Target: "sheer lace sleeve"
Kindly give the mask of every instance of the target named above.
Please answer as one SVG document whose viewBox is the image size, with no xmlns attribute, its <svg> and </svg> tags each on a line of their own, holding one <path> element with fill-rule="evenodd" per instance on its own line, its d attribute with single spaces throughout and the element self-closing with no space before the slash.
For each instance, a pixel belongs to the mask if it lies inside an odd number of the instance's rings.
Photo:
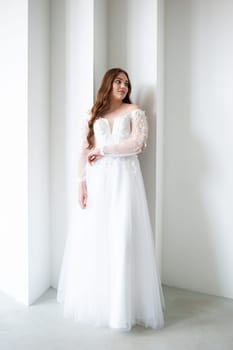
<svg viewBox="0 0 233 350">
<path fill-rule="evenodd" d="M 131 119 L 132 123 L 132 127 L 131 136 L 126 140 L 118 144 L 108 145 L 103 146 L 101 150 L 104 155 L 127 156 L 141 153 L 145 149 L 147 145 L 148 131 L 148 126 L 147 119 L 146 115 L 144 111 L 138 109 L 138 110 L 133 111 Z"/>
<path fill-rule="evenodd" d="M 88 153 L 91 151 L 87 148 L 88 144 L 87 140 L 88 126 L 88 122 L 89 116 L 84 116 L 81 121 L 80 125 L 79 136 L 79 140 L 78 159 L 78 165 L 77 170 L 78 182 L 81 182 L 86 180 L 86 167 Z"/>
</svg>

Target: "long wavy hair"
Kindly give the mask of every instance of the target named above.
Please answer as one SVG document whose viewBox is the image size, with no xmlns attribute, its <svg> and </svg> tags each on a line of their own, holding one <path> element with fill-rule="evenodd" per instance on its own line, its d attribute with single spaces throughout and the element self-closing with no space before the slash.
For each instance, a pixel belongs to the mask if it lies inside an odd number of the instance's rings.
<svg viewBox="0 0 233 350">
<path fill-rule="evenodd" d="M 113 68 L 108 70 L 105 74 L 103 78 L 99 89 L 97 93 L 96 99 L 93 106 L 91 110 L 91 117 L 88 122 L 89 130 L 87 136 L 87 140 L 88 144 L 87 149 L 91 149 L 94 145 L 94 133 L 93 126 L 95 121 L 106 113 L 107 113 L 110 108 L 111 95 L 113 82 L 119 73 L 124 73 L 128 80 L 128 92 L 122 102 L 130 104 L 132 103 L 130 99 L 131 87 L 131 83 L 127 72 L 120 68 Z"/>
</svg>

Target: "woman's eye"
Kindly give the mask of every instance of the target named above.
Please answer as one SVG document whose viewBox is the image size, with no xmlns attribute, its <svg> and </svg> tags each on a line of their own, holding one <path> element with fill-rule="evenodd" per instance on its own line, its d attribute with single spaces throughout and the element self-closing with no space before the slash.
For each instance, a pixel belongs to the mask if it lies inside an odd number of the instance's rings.
<svg viewBox="0 0 233 350">
<path fill-rule="evenodd" d="M 118 79 L 117 78 L 114 82 L 118 85 L 122 85 L 120 84 L 124 81 L 122 81 Z M 128 88 L 129 87 L 129 83 L 128 82 L 124 82 L 124 85 Z"/>
</svg>

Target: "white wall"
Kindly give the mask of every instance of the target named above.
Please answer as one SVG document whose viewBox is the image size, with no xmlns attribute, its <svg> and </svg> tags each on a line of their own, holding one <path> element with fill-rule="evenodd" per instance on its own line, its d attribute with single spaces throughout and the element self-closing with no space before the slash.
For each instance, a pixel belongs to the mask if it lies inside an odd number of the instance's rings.
<svg viewBox="0 0 233 350">
<path fill-rule="evenodd" d="M 228 0 L 219 1 L 215 0 L 202 1 L 198 0 L 165 0 L 165 119 L 164 184 L 163 263 L 163 280 L 166 284 L 217 295 L 233 298 L 233 281 L 232 277 L 233 255 L 233 227 L 232 210 L 233 176 L 232 151 L 233 147 L 232 128 L 233 101 L 232 97 L 233 85 L 233 48 L 232 44 L 233 28 L 232 16 L 233 10 L 233 2 Z"/>
<path fill-rule="evenodd" d="M 55 0 L 51 2 L 51 49 L 50 53 L 51 73 L 50 94 L 51 98 L 50 132 L 50 223 L 51 245 L 51 284 L 56 286 L 58 275 L 59 265 L 64 248 L 66 233 L 67 209 L 67 190 L 66 169 L 65 165 L 66 159 L 66 106 L 66 82 L 67 78 L 66 65 L 66 0 L 61 0 L 57 1 Z"/>
<path fill-rule="evenodd" d="M 163 230 L 163 202 L 164 192 L 163 194 L 164 186 L 164 171 L 163 167 L 164 155 L 164 61 L 165 57 L 164 52 L 164 0 L 158 0 L 157 5 L 157 19 L 158 23 L 157 28 L 157 76 L 156 99 L 156 165 L 156 206 L 155 225 L 156 241 L 158 261 L 160 270 L 161 271 L 162 256 Z"/>
<path fill-rule="evenodd" d="M 29 263 L 29 304 L 33 303 L 46 289 L 50 287 L 50 256 L 51 252 L 50 241 L 49 218 L 49 165 L 50 159 L 49 155 L 50 97 L 50 9 L 48 0 L 29 0 L 29 7 L 28 17 L 29 27 L 29 40 L 28 45 L 29 53 L 28 72 L 29 70 L 28 93 L 28 137 L 29 165 L 29 237 Z"/>
<path fill-rule="evenodd" d="M 0 157 L 1 161 L 0 204 L 0 290 L 23 302 L 28 299 L 28 281 L 27 277 L 28 273 L 27 265 L 28 249 L 27 243 L 28 223 L 28 203 L 27 199 L 28 193 L 28 169 L 27 164 L 28 160 L 27 137 L 28 130 L 27 117 L 27 37 L 28 30 L 27 25 L 27 13 L 28 9 L 26 0 L 17 1 L 11 0 L 7 1 L 1 1 L 0 22 L 0 43 L 1 47 L 0 64 L 0 98 L 1 102 L 0 107 Z"/>
<path fill-rule="evenodd" d="M 52 273 L 51 282 L 52 286 L 57 287 L 58 280 L 66 238 L 68 233 L 68 226 L 76 207 L 78 199 L 77 179 L 78 141 L 78 131 L 80 128 L 80 120 L 92 105 L 93 101 L 94 52 L 93 39 L 94 13 L 93 0 L 58 0 L 60 1 L 52 0 L 51 5 L 51 117 L 51 176 L 50 180 L 51 186 L 51 224 L 52 246 Z"/>
<path fill-rule="evenodd" d="M 27 137 L 28 131 L 27 108 L 27 90 L 28 80 L 27 65 L 28 61 L 27 52 L 27 36 L 28 32 L 27 21 L 27 14 L 28 8 L 26 0 L 15 1 L 15 0 L 4 1 L 6 2 L 1 1 L 0 22 L 0 44 L 1 48 L 0 63 L 0 140 L 0 158 L 1 162 L 0 201 L 0 290 L 23 302 L 27 301 L 28 295 L 28 267 L 27 263 L 28 255 L 28 182 L 28 158 Z"/>
<path fill-rule="evenodd" d="M 0 222 L 0 289 L 4 292 L 26 305 L 33 303 L 50 285 L 49 241 L 48 212 L 48 187 L 49 141 L 48 136 L 49 114 L 49 11 L 48 2 L 36 0 L 24 1 L 11 0 L 7 2 L 0 2 L 0 27 L 1 51 L 0 74 L 1 78 L 0 87 L 0 97 L 1 101 L 0 110 L 1 119 L 0 136 L 0 151 L 1 155 L 0 210 L 1 215 Z"/>
<path fill-rule="evenodd" d="M 103 75 L 107 69 L 108 65 L 108 31 L 109 33 L 108 24 L 108 0 L 95 0 L 94 3 L 94 98 L 100 85 Z"/>
</svg>

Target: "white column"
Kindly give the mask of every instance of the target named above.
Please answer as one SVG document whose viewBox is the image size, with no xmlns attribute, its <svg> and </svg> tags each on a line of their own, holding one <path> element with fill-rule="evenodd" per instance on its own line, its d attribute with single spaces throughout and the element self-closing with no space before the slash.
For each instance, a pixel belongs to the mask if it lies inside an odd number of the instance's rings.
<svg viewBox="0 0 233 350">
<path fill-rule="evenodd" d="M 28 232 L 28 273 L 29 287 L 28 303 L 31 304 L 50 286 L 50 255 L 51 251 L 50 242 L 50 229 L 49 225 L 50 221 L 49 202 L 49 181 L 50 141 L 49 136 L 50 130 L 50 8 L 48 0 L 29 0 L 29 10 L 28 25 L 29 31 L 28 54 L 29 59 L 28 66 L 29 75 L 28 80 L 29 84 L 28 89 L 28 162 L 29 172 L 28 187 L 29 185 L 28 206 L 29 223 Z"/>
<path fill-rule="evenodd" d="M 78 134 L 80 127 L 80 121 L 91 107 L 93 103 L 94 69 L 94 44 L 93 40 L 94 30 L 94 0 L 76 0 L 58 1 L 54 0 L 51 4 L 51 66 L 52 70 L 51 81 L 51 89 L 52 93 L 51 98 L 51 223 L 52 245 L 52 286 L 57 287 L 57 285 L 64 247 L 68 231 L 68 225 L 76 208 L 78 199 L 77 183 Z"/>
<path fill-rule="evenodd" d="M 27 18 L 28 4 L 27 0 L 11 0 L 0 2 L 0 43 L 1 47 L 0 64 L 0 98 L 1 102 L 0 107 L 0 148 L 1 170 L 0 193 L 0 290 L 23 302 L 27 302 L 28 298 L 28 145 L 27 141 L 28 127 L 28 112 L 27 108 L 28 98 L 27 92 L 28 82 L 28 63 L 27 59 L 28 49 L 27 35 L 28 33 Z"/>
<path fill-rule="evenodd" d="M 0 2 L 0 41 L 1 48 L 0 77 L 0 113 L 1 117 L 0 138 L 1 169 L 0 198 L 0 290 L 27 305 L 31 303 L 50 286 L 48 220 L 48 123 L 48 41 L 48 1 L 9 0 Z"/>
<path fill-rule="evenodd" d="M 108 53 L 108 34 L 109 30 L 108 23 L 108 0 L 95 0 L 94 3 L 94 61 L 94 94 L 96 94 L 100 84 L 102 78 L 104 74 L 107 69 Z"/>
<path fill-rule="evenodd" d="M 157 110 L 156 114 L 157 118 L 156 129 L 156 198 L 156 203 L 155 210 L 156 208 L 155 219 L 155 228 L 156 242 L 158 261 L 160 266 L 160 270 L 162 269 L 161 265 L 162 259 L 162 251 L 163 229 L 163 179 L 164 175 L 163 171 L 163 167 L 164 138 L 163 139 L 164 131 L 164 0 L 158 0 L 158 12 L 157 41 L 157 73 L 156 104 Z"/>
</svg>

